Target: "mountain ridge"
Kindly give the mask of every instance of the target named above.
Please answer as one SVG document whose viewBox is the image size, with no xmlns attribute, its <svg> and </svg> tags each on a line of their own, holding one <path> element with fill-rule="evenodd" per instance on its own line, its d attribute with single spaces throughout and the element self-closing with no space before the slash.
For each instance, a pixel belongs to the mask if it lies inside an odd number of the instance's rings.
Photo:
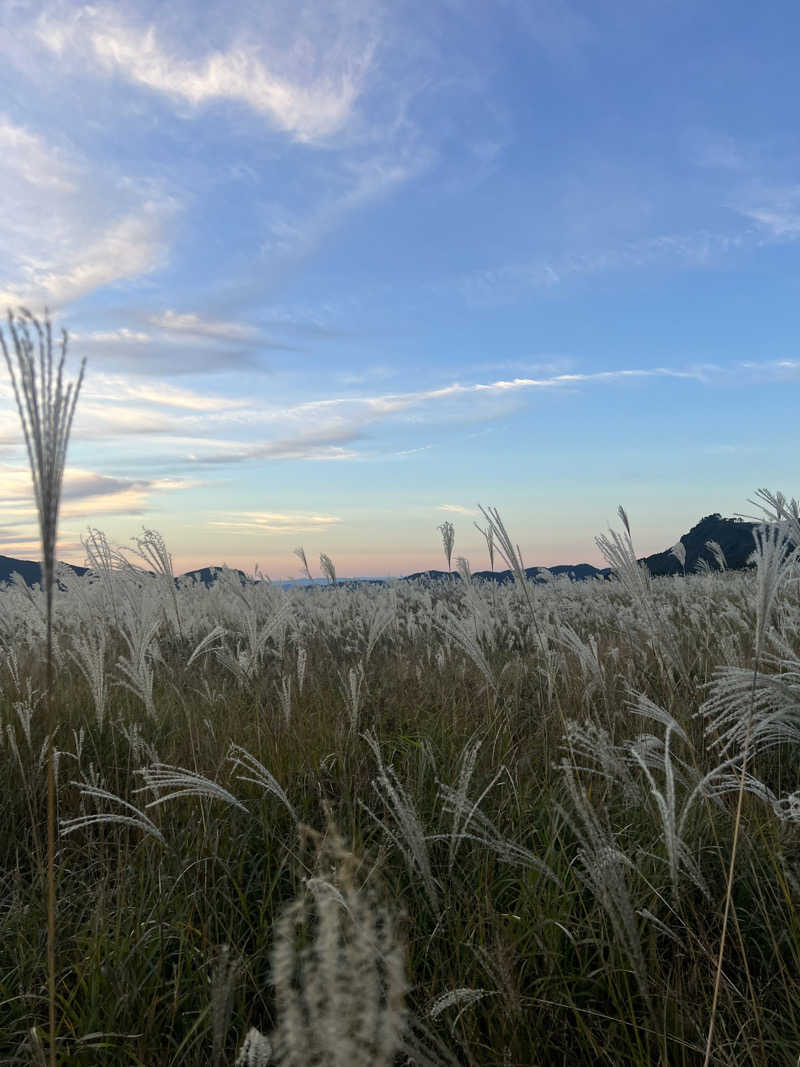
<svg viewBox="0 0 800 1067">
<path fill-rule="evenodd" d="M 704 517 L 679 539 L 686 552 L 685 568 L 669 548 L 640 559 L 655 577 L 692 572 L 702 560 L 713 569 L 719 569 L 714 553 L 705 546 L 708 541 L 715 541 L 723 551 L 728 569 L 737 570 L 745 567 L 755 547 L 752 532 L 758 523 L 736 518 L 724 518 L 717 512 Z M 548 574 L 557 577 L 565 574 L 577 581 L 609 577 L 610 567 L 599 568 L 587 563 L 525 568 L 527 576 L 538 581 L 548 581 Z M 10 581 L 13 574 L 17 573 L 29 587 L 41 582 L 41 563 L 0 555 L 0 587 Z M 211 565 L 189 571 L 177 577 L 176 581 L 194 580 L 210 586 L 225 568 L 237 575 L 243 584 L 251 579 L 243 571 Z M 473 571 L 473 578 L 501 583 L 512 579 L 512 572 L 507 569 L 500 571 Z M 448 572 L 432 569 L 406 575 L 400 580 L 440 580 L 448 577 Z M 339 584 L 365 584 L 386 582 L 383 578 L 340 579 Z M 81 575 L 87 574 L 87 567 L 63 563 L 58 565 Z M 300 585 L 301 581 L 288 580 L 275 583 L 285 586 Z M 451 576 L 458 578 L 458 572 L 450 572 Z M 321 578 L 313 584 L 323 584 Z"/>
</svg>

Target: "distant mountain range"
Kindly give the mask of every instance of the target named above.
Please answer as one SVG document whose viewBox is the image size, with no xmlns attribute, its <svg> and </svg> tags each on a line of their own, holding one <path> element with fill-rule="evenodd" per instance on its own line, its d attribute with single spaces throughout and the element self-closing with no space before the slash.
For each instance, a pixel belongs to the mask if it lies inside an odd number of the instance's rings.
<svg viewBox="0 0 800 1067">
<path fill-rule="evenodd" d="M 680 574 L 693 572 L 700 560 L 706 561 L 713 570 L 719 568 L 713 552 L 706 547 L 707 542 L 715 541 L 723 551 L 728 569 L 736 570 L 745 568 L 755 548 L 752 532 L 758 523 L 735 519 L 724 518 L 716 512 L 705 517 L 680 538 L 686 552 L 685 565 L 681 564 L 670 548 L 640 559 L 645 563 L 653 576 L 666 576 Z M 547 580 L 540 572 L 544 570 L 556 577 L 566 574 L 574 580 L 585 580 L 597 577 L 607 579 L 612 569 L 608 567 L 598 568 L 586 563 L 574 565 L 555 565 L 547 568 L 537 567 L 526 567 L 526 576 L 541 581 Z M 501 571 L 473 571 L 473 578 L 503 582 L 511 580 L 512 572 L 508 569 Z M 408 579 L 447 577 L 447 572 L 433 570 L 409 575 Z"/>
<path fill-rule="evenodd" d="M 685 569 L 688 574 L 695 569 L 699 560 L 706 560 L 712 569 L 718 569 L 714 555 L 706 546 L 707 541 L 715 541 L 723 550 L 729 570 L 744 568 L 755 547 L 752 534 L 756 523 L 735 519 L 724 518 L 716 513 L 704 518 L 680 539 L 686 551 Z M 527 576 L 541 581 L 546 578 L 539 571 L 546 570 L 555 577 L 566 574 L 574 580 L 584 580 L 596 577 L 607 578 L 610 572 L 610 568 L 598 568 L 586 563 L 557 565 L 548 568 L 534 567 L 525 568 Z M 41 582 L 41 564 L 0 555 L 0 584 L 8 582 L 16 572 L 28 586 Z M 684 570 L 671 548 L 643 558 L 653 576 L 680 574 Z M 195 580 L 209 586 L 215 581 L 222 567 L 210 566 L 187 572 L 177 580 Z M 511 570 L 473 572 L 474 578 L 502 582 L 511 580 Z M 407 575 L 404 580 L 422 579 L 433 580 L 447 577 L 447 573 L 436 569 Z M 380 583 L 383 579 L 343 579 L 341 584 Z M 88 568 L 67 564 L 61 565 L 80 575 L 85 574 Z M 244 584 L 250 579 L 243 571 L 234 571 Z M 309 583 L 285 581 L 276 584 L 287 586 Z M 322 578 L 314 584 L 326 584 Z"/>
</svg>

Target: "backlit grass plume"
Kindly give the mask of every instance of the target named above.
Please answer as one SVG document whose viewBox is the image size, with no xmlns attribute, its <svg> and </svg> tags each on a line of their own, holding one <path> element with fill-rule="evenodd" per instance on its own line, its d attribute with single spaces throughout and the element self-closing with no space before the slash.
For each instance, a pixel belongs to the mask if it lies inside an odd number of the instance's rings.
<svg viewBox="0 0 800 1067">
<path fill-rule="evenodd" d="M 407 1022 L 405 998 L 407 990 L 405 945 L 398 934 L 396 919 L 377 897 L 373 889 L 357 880 L 359 861 L 347 851 L 335 831 L 324 838 L 305 828 L 318 842 L 320 865 L 329 872 L 327 877 L 309 876 L 299 897 L 285 909 L 276 922 L 271 969 L 280 1024 L 272 1036 L 273 1057 L 284 1067 L 392 1067 L 402 1049 Z"/>
<path fill-rule="evenodd" d="M 53 658 L 52 615 L 58 516 L 68 441 L 85 367 L 83 360 L 76 383 L 65 383 L 64 370 L 68 339 L 67 332 L 62 329 L 60 355 L 54 368 L 52 329 L 47 311 L 43 324 L 25 308 L 15 315 L 9 308 L 8 323 L 14 354 L 13 360 L 4 335 L 0 329 L 0 343 L 10 376 L 28 453 L 39 520 L 42 549 L 42 580 L 46 605 L 46 661 L 48 725 L 48 875 L 47 879 L 49 1019 L 50 1027 L 50 1064 L 56 1065 L 55 969 L 55 835 L 56 831 L 54 725 L 52 717 Z"/>
<path fill-rule="evenodd" d="M 441 534 L 443 549 L 447 562 L 447 567 L 449 573 L 451 570 L 451 562 L 455 538 L 455 533 L 453 524 L 448 521 L 444 521 L 438 528 Z"/>
<path fill-rule="evenodd" d="M 21 309 L 17 315 L 8 310 L 8 324 L 14 351 L 12 359 L 4 334 L 0 329 L 0 343 L 10 375 L 28 452 L 41 535 L 43 562 L 43 586 L 46 596 L 48 619 L 48 645 L 51 639 L 51 619 L 58 514 L 68 441 L 85 367 L 85 359 L 81 364 L 77 383 L 66 383 L 63 374 L 68 340 L 67 332 L 62 330 L 60 356 L 54 369 L 51 323 L 46 313 L 43 324 L 26 309 Z"/>
</svg>

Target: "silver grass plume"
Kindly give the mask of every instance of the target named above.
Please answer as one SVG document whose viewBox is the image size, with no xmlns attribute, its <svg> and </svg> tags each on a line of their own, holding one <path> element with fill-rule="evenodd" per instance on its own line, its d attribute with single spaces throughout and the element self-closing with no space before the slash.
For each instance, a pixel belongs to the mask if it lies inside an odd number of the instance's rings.
<svg viewBox="0 0 800 1067">
<path fill-rule="evenodd" d="M 437 527 L 441 534 L 444 553 L 447 561 L 447 567 L 449 573 L 451 569 L 451 560 L 454 546 L 455 534 L 453 523 L 446 521 Z"/>
<path fill-rule="evenodd" d="M 727 571 L 727 562 L 724 551 L 717 541 L 712 539 L 705 542 L 705 547 L 713 556 L 720 571 Z"/>
<path fill-rule="evenodd" d="M 73 641 L 74 648 L 70 651 L 70 655 L 83 675 L 90 688 L 95 708 L 95 716 L 98 727 L 102 730 L 109 691 L 109 687 L 105 661 L 106 645 L 106 627 L 103 622 L 92 621 L 88 627 L 90 633 L 76 635 Z"/>
<path fill-rule="evenodd" d="M 163 536 L 156 530 L 143 527 L 143 536 L 132 538 L 136 547 L 131 551 L 150 566 L 162 582 L 166 589 L 173 608 L 178 635 L 182 640 L 183 634 L 177 596 L 177 592 L 171 553 L 167 549 Z"/>
<path fill-rule="evenodd" d="M 301 562 L 303 572 L 308 581 L 313 583 L 313 579 L 309 567 L 305 551 L 302 545 L 294 549 L 293 553 Z"/>
<path fill-rule="evenodd" d="M 757 546 L 752 558 L 757 564 L 757 613 L 755 643 L 757 660 L 763 652 L 766 634 L 771 622 L 777 596 L 781 586 L 792 570 L 799 547 L 792 541 L 793 527 L 788 523 L 777 523 L 758 527 L 752 533 Z"/>
<path fill-rule="evenodd" d="M 760 667 L 767 633 L 770 628 L 779 590 L 787 577 L 793 573 L 800 549 L 800 509 L 795 499 L 788 502 L 782 493 L 772 494 L 764 488 L 756 493 L 769 520 L 752 531 L 757 547 L 753 555 L 757 568 L 757 590 L 755 642 L 751 697 L 742 744 L 737 801 L 730 858 L 726 883 L 725 902 L 713 997 L 706 1040 L 704 1067 L 708 1067 L 711 1059 L 714 1031 L 730 910 L 744 796 L 748 783 L 748 762 L 755 718 L 756 694 Z"/>
<path fill-rule="evenodd" d="M 378 602 L 370 615 L 366 638 L 366 649 L 363 659 L 364 665 L 367 665 L 378 641 L 389 626 L 395 621 L 396 617 L 394 606 L 384 607 Z"/>
<path fill-rule="evenodd" d="M 105 597 L 113 615 L 115 623 L 119 626 L 119 621 L 114 583 L 115 576 L 127 562 L 122 559 L 121 554 L 110 545 L 105 534 L 101 531 L 91 527 L 87 527 L 87 533 L 80 538 L 85 553 L 86 563 L 89 570 L 100 578 L 104 592 Z"/>
<path fill-rule="evenodd" d="M 565 761 L 560 764 L 564 782 L 573 810 L 560 809 L 579 841 L 578 862 L 573 868 L 577 877 L 593 894 L 597 902 L 606 913 L 618 943 L 627 956 L 643 997 L 648 1000 L 647 968 L 645 964 L 641 938 L 631 897 L 627 874 L 636 867 L 618 844 L 616 835 L 606 819 L 602 818 L 591 802 L 587 793 L 579 783 L 571 765 Z"/>
<path fill-rule="evenodd" d="M 685 575 L 686 559 L 686 548 L 680 539 L 670 550 L 670 554 L 674 556 L 678 561 Z"/>
<path fill-rule="evenodd" d="M 16 370 L 1 329 L 0 342 L 11 379 L 29 458 L 40 528 L 43 558 L 43 585 L 47 598 L 48 619 L 52 617 L 52 601 L 58 516 L 68 440 L 85 369 L 85 358 L 81 363 L 77 382 L 65 383 L 64 366 L 69 335 L 62 329 L 61 350 L 57 365 L 53 367 L 52 328 L 46 312 L 43 325 L 24 307 L 17 316 L 8 310 L 8 325 L 13 342 Z"/>
<path fill-rule="evenodd" d="M 347 673 L 339 672 L 339 688 L 343 698 L 348 715 L 350 728 L 353 733 L 358 729 L 360 712 L 363 704 L 362 690 L 366 681 L 366 675 L 363 661 L 359 661 L 357 667 L 350 667 Z"/>
<path fill-rule="evenodd" d="M 445 634 L 458 644 L 467 654 L 483 676 L 490 691 L 494 693 L 498 687 L 492 671 L 474 633 L 470 628 L 467 622 L 463 622 L 450 613 L 446 612 L 441 623 L 434 624 Z"/>
<path fill-rule="evenodd" d="M 123 812 L 101 812 L 93 814 L 86 814 L 73 818 L 61 820 L 61 836 L 95 825 L 115 824 L 138 829 L 159 841 L 162 845 L 166 843 L 159 829 L 146 814 L 132 804 L 104 789 L 82 782 L 72 782 L 71 784 L 79 788 L 82 801 L 88 799 L 114 805 L 119 805 Z"/>
<path fill-rule="evenodd" d="M 456 560 L 457 571 L 466 587 L 470 586 L 472 583 L 472 574 L 469 562 L 465 557 L 459 556 Z"/>
<path fill-rule="evenodd" d="M 539 625 L 533 598 L 533 586 L 528 580 L 518 543 L 514 544 L 501 518 L 497 508 L 489 507 L 485 509 L 482 505 L 477 505 L 486 520 L 492 537 L 492 546 L 497 545 L 497 549 L 506 564 L 512 572 L 516 583 L 525 596 L 541 650 L 545 659 L 547 659 L 547 646 Z"/>
<path fill-rule="evenodd" d="M 27 449 L 39 522 L 42 551 L 42 574 L 46 605 L 46 662 L 48 725 L 47 820 L 48 854 L 47 866 L 49 1049 L 51 1067 L 55 1067 L 57 1042 L 55 960 L 56 908 L 55 853 L 56 821 L 56 791 L 54 739 L 55 725 L 52 721 L 53 647 L 52 627 L 55 556 L 59 509 L 68 442 L 85 368 L 85 360 L 81 363 L 77 382 L 67 384 L 63 377 L 69 335 L 62 329 L 60 357 L 54 369 L 51 322 L 46 310 L 43 324 L 23 307 L 17 315 L 8 309 L 8 324 L 13 344 L 16 369 L 1 328 L 0 343 L 10 376 Z"/>
<path fill-rule="evenodd" d="M 438 914 L 440 909 L 440 888 L 433 874 L 425 831 L 410 795 L 400 781 L 391 765 L 384 765 L 378 741 L 374 735 L 368 732 L 362 735 L 374 754 L 378 768 L 377 776 L 372 782 L 372 786 L 382 801 L 397 829 L 392 829 L 360 800 L 359 805 L 372 817 L 404 856 L 410 871 L 416 870 L 421 877 L 427 898 L 433 912 Z"/>
<path fill-rule="evenodd" d="M 330 584 L 335 585 L 337 584 L 337 580 L 335 566 L 330 557 L 325 553 L 320 553 L 320 568 Z"/>
<path fill-rule="evenodd" d="M 696 714 L 706 719 L 705 733 L 719 750 L 721 757 L 732 757 L 736 762 L 741 759 L 749 721 L 750 729 L 750 755 L 754 756 L 769 748 L 785 743 L 800 744 L 800 665 L 797 661 L 778 659 L 774 662 L 781 668 L 777 673 L 754 673 L 752 669 L 736 667 L 717 668 L 713 679 L 708 685 L 709 695 Z"/>
<path fill-rule="evenodd" d="M 601 535 L 595 538 L 595 542 L 611 568 L 634 599 L 645 600 L 649 594 L 651 582 L 650 575 L 646 565 L 638 563 L 633 544 L 629 521 L 624 509 L 620 504 L 618 514 L 622 521 L 625 529 L 624 536 L 613 530 L 609 530 L 609 536 Z"/>
<path fill-rule="evenodd" d="M 755 494 L 756 500 L 751 501 L 765 514 L 767 523 L 778 525 L 785 531 L 787 538 L 794 542 L 795 547 L 800 547 L 800 504 L 795 498 L 787 499 L 783 493 L 779 491 L 773 492 L 765 488 L 760 488 Z"/>
<path fill-rule="evenodd" d="M 168 764 L 158 763 L 134 772 L 144 778 L 145 784 L 133 793 L 150 792 L 156 793 L 156 798 L 146 805 L 147 810 L 168 801 L 186 796 L 195 796 L 221 800 L 245 813 L 249 813 L 247 808 L 231 793 L 218 783 L 192 770 Z M 169 793 L 161 796 L 161 790 L 172 789 Z"/>
<path fill-rule="evenodd" d="M 405 996 L 407 991 L 405 947 L 397 935 L 392 914 L 365 885 L 356 884 L 357 861 L 337 838 L 321 840 L 319 860 L 329 875 L 306 878 L 302 893 L 283 913 L 275 925 L 275 940 L 272 958 L 272 979 L 276 992 L 278 1025 L 272 1037 L 277 1062 L 286 1067 L 392 1067 L 403 1047 L 406 1024 Z"/>
<path fill-rule="evenodd" d="M 504 776 L 513 782 L 505 765 L 500 766 L 492 779 L 475 800 L 471 800 L 466 793 L 475 753 L 466 747 L 462 755 L 458 784 L 455 789 L 442 782 L 438 782 L 443 814 L 453 816 L 452 830 L 448 833 L 431 835 L 430 840 L 448 839 L 450 846 L 450 865 L 451 873 L 457 848 L 462 840 L 473 841 L 495 852 L 503 862 L 513 866 L 536 870 L 542 875 L 561 887 L 561 882 L 554 872 L 529 849 L 503 837 L 495 825 L 479 808 L 485 798 Z"/>
<path fill-rule="evenodd" d="M 474 525 L 486 540 L 490 564 L 490 569 L 493 574 L 495 567 L 494 530 L 490 522 L 484 530 L 476 521 Z"/>
<path fill-rule="evenodd" d="M 470 1007 L 487 997 L 500 995 L 498 991 L 481 988 L 467 988 L 463 987 L 448 991 L 435 999 L 429 1007 L 427 1013 L 430 1018 L 436 1018 L 447 1009 L 455 1006 L 459 1009 L 451 1025 L 451 1034 L 454 1034 L 457 1025 L 465 1011 Z"/>
<path fill-rule="evenodd" d="M 234 1067 L 269 1067 L 272 1055 L 272 1046 L 268 1037 L 262 1033 L 255 1027 L 251 1027 L 246 1036 L 235 1061 Z"/>
<path fill-rule="evenodd" d="M 660 819 L 663 840 L 666 850 L 673 895 L 678 900 L 680 875 L 685 871 L 696 886 L 708 897 L 709 890 L 682 834 L 692 797 L 687 802 L 683 813 L 679 814 L 676 798 L 676 773 L 671 754 L 671 739 L 674 725 L 670 723 L 666 728 L 663 746 L 663 768 L 664 786 L 663 791 L 659 789 L 646 757 L 638 745 L 631 746 L 631 754 L 644 773 Z"/>
<path fill-rule="evenodd" d="M 232 764 L 232 770 L 240 769 L 248 773 L 234 775 L 237 779 L 258 785 L 265 793 L 270 793 L 280 800 L 295 821 L 297 817 L 296 813 L 284 790 L 274 777 L 258 759 L 241 746 L 231 743 L 228 750 L 227 758 Z"/>
</svg>

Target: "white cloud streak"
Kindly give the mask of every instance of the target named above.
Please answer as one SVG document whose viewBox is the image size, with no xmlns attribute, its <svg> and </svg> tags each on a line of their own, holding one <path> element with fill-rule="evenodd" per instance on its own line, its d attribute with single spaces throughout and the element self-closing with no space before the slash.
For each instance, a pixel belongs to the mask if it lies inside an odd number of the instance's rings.
<svg viewBox="0 0 800 1067">
<path fill-rule="evenodd" d="M 327 397 L 296 403 L 261 403 L 250 397 L 229 397 L 180 388 L 153 381 L 131 382 L 114 375 L 89 376 L 74 428 L 73 443 L 76 449 L 104 440 L 113 456 L 115 442 L 128 453 L 135 439 L 142 441 L 138 463 L 157 462 L 171 470 L 196 471 L 200 468 L 281 460 L 341 462 L 412 455 L 420 447 L 403 448 L 396 435 L 403 426 L 436 425 L 461 424 L 479 419 L 502 420 L 527 397 L 580 389 L 653 383 L 666 380 L 702 384 L 709 389 L 718 384 L 760 384 L 791 379 L 797 374 L 797 362 L 787 359 L 761 364 L 752 362 L 723 368 L 709 363 L 690 367 L 623 368 L 606 371 L 568 372 L 466 383 L 457 381 L 425 390 Z M 19 430 L 10 391 L 0 381 L 0 444 L 21 450 Z M 381 443 L 382 429 L 392 429 L 391 444 Z M 461 505 L 445 504 L 441 508 L 454 511 Z"/>
<path fill-rule="evenodd" d="M 175 200 L 167 196 L 141 196 L 142 190 L 96 167 L 73 151 L 59 145 L 58 135 L 49 144 L 33 130 L 0 116 L 0 183 L 4 200 L 0 226 L 0 244 L 4 252 L 0 270 L 0 305 L 48 305 L 54 309 L 111 284 L 135 279 L 164 265 L 168 259 L 168 229 L 179 208 Z"/>
<path fill-rule="evenodd" d="M 150 325 L 175 334 L 246 342 L 260 340 L 260 330 L 248 324 L 209 319 L 192 312 L 179 313 L 171 309 L 152 315 L 147 319 Z"/>
<path fill-rule="evenodd" d="M 327 529 L 342 522 L 341 517 L 330 515 L 321 515 L 304 513 L 264 512 L 241 512 L 226 520 L 217 520 L 209 522 L 210 526 L 223 528 L 231 532 L 246 535 L 257 535 L 266 532 L 290 534 L 312 533 Z"/>
<path fill-rule="evenodd" d="M 62 518 L 77 518 L 86 519 L 104 515 L 133 515 L 145 512 L 153 495 L 191 488 L 194 483 L 187 479 L 164 478 L 132 479 L 115 477 L 78 467 L 68 467 L 65 471 L 60 514 Z M 0 492 L 0 504 L 5 526 L 30 540 L 36 525 L 36 510 L 29 470 L 22 467 L 3 466 L 2 471 L 2 488 Z M 0 550 L 4 542 L 0 535 Z"/>
<path fill-rule="evenodd" d="M 444 504 L 438 506 L 437 510 L 440 510 L 467 516 L 473 516 L 477 514 L 476 510 L 460 505 Z"/>
<path fill-rule="evenodd" d="M 350 117 L 370 68 L 376 44 L 375 25 L 366 19 L 349 17 L 345 5 L 309 12 L 305 18 L 294 12 L 295 31 L 289 41 L 279 41 L 278 25 L 271 27 L 267 10 L 260 13 L 260 44 L 256 44 L 252 33 L 225 47 L 191 55 L 184 41 L 171 40 L 161 26 L 136 24 L 121 17 L 119 11 L 107 6 L 85 5 L 66 18 L 43 14 L 37 23 L 38 38 L 51 52 L 65 59 L 77 54 L 90 58 L 99 74 L 117 73 L 134 84 L 196 109 L 222 100 L 241 104 L 304 143 L 322 139 L 340 130 Z M 231 13 L 227 8 L 217 11 L 219 30 Z"/>
</svg>

